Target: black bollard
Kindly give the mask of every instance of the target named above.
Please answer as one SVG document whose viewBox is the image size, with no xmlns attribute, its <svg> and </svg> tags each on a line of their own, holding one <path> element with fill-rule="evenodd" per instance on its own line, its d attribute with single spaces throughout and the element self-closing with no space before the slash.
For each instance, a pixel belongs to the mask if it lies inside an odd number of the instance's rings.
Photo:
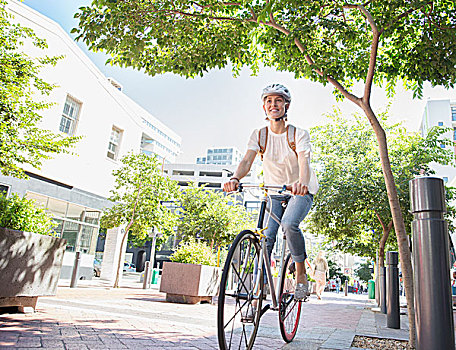
<svg viewBox="0 0 456 350">
<path fill-rule="evenodd" d="M 400 329 L 400 316 L 399 293 L 399 280 L 398 257 L 398 252 L 387 252 L 386 257 L 386 265 L 387 263 L 386 272 L 386 288 L 387 310 L 387 327 L 389 328 Z"/>
<path fill-rule="evenodd" d="M 449 270 L 448 227 L 443 215 L 446 210 L 444 188 L 442 179 L 431 177 L 420 177 L 410 181 L 411 203 L 411 210 L 414 216 L 414 220 L 412 224 L 413 240 L 413 254 L 414 268 L 416 321 L 417 339 L 417 350 L 440 349 L 455 349 L 454 325 Z"/>
<path fill-rule="evenodd" d="M 70 286 L 70 288 L 76 288 L 77 286 L 79 272 L 80 262 L 80 253 L 79 251 L 75 253 L 75 257 L 72 274 Z"/>
<path fill-rule="evenodd" d="M 388 313 L 387 312 L 387 308 L 386 287 L 386 269 L 385 267 L 381 267 L 380 269 L 379 267 L 379 286 L 378 284 L 379 290 L 379 303 L 380 311 L 384 314 Z"/>
</svg>

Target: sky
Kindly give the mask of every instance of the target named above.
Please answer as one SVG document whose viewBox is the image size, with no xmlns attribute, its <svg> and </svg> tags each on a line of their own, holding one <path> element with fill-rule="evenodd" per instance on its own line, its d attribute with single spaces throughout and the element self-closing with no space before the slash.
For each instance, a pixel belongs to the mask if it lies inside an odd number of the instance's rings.
<svg viewBox="0 0 456 350">
<path fill-rule="evenodd" d="M 105 65 L 108 56 L 102 53 L 94 53 L 88 50 L 83 42 L 75 42 L 107 77 L 112 77 L 123 86 L 123 92 L 182 137 L 182 151 L 177 160 L 182 163 L 195 163 L 196 157 L 205 155 L 207 147 L 237 147 L 241 152 L 245 152 L 248 138 L 252 131 L 265 125 L 264 116 L 260 96 L 263 88 L 272 83 L 281 83 L 288 87 L 292 95 L 292 101 L 288 115 L 288 121 L 297 126 L 307 129 L 327 122 L 324 116 L 337 106 L 347 117 L 355 113 L 363 114 L 351 101 L 336 102 L 330 86 L 324 87 L 320 84 L 304 79 L 295 79 L 291 73 L 279 72 L 269 68 L 262 68 L 257 76 L 252 76 L 248 69 L 244 69 L 236 79 L 229 68 L 221 70 L 212 70 L 203 77 L 188 79 L 170 73 L 151 77 L 137 70 Z M 393 121 L 403 120 L 406 127 L 412 132 L 418 129 L 427 99 L 456 99 L 456 90 L 446 90 L 440 87 L 433 88 L 425 84 L 423 99 L 412 99 L 412 91 L 406 91 L 398 84 L 395 97 L 389 101 L 381 88 L 373 88 L 372 105 L 375 111 L 382 111 L 391 102 L 390 114 Z M 89 5 L 92 1 L 82 0 L 23 0 L 25 4 L 60 24 L 69 35 L 75 37 L 69 31 L 79 23 L 73 17 L 79 7 Z M 354 92 L 361 96 L 361 86 L 355 86 Z"/>
</svg>

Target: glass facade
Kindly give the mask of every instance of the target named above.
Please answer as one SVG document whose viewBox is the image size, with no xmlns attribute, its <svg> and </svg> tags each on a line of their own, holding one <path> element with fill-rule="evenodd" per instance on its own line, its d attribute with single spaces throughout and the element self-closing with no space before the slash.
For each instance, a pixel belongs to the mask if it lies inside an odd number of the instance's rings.
<svg viewBox="0 0 456 350">
<path fill-rule="evenodd" d="M 26 198 L 34 200 L 36 205 L 46 210 L 52 217 L 55 224 L 54 231 L 55 235 L 67 240 L 66 251 L 79 251 L 90 254 L 94 254 L 95 252 L 99 228 L 99 220 L 101 215 L 101 211 L 89 208 L 76 204 L 32 192 L 26 192 Z"/>
</svg>

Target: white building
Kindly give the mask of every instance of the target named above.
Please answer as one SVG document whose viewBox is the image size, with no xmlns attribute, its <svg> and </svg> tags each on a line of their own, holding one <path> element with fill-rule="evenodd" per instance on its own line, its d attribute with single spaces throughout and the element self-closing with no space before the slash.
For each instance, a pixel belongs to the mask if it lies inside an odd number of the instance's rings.
<svg viewBox="0 0 456 350">
<path fill-rule="evenodd" d="M 24 47 L 24 51 L 31 57 L 54 56 L 65 55 L 55 66 L 43 69 L 41 76 L 45 81 L 58 85 L 48 97 L 39 97 L 56 103 L 53 107 L 40 113 L 43 117 L 41 127 L 59 133 L 82 137 L 73 150 L 74 154 L 64 154 L 55 156 L 52 160 L 45 161 L 41 170 L 27 167 L 28 180 L 21 180 L 10 177 L 0 176 L 0 186 L 10 193 L 14 192 L 36 200 L 40 205 L 48 210 L 57 224 L 57 233 L 68 240 L 67 251 L 64 258 L 62 277 L 68 277 L 73 263 L 75 251 L 81 251 L 83 268 L 92 274 L 92 267 L 99 227 L 99 219 L 103 208 L 112 205 L 107 199 L 114 184 L 112 171 L 119 167 L 119 159 L 128 152 L 156 153 L 165 163 L 174 162 L 180 149 L 181 138 L 174 132 L 121 92 L 121 85 L 111 78 L 105 77 L 58 24 L 19 2 L 12 0 L 8 2 L 7 9 L 22 26 L 32 28 L 38 37 L 46 39 L 49 48 L 44 51 L 36 48 L 28 42 Z"/>
<path fill-rule="evenodd" d="M 437 126 L 449 127 L 453 130 L 444 135 L 450 139 L 456 141 L 456 101 L 446 100 L 428 100 L 425 107 L 420 127 L 420 132 L 425 136 L 431 128 Z M 436 172 L 436 176 L 441 177 L 444 181 L 454 185 L 454 181 L 456 180 L 456 168 L 454 165 L 450 166 L 446 166 L 435 164 L 431 164 L 431 166 Z M 442 144 L 441 147 L 449 147 Z"/>
<path fill-rule="evenodd" d="M 164 164 L 164 173 L 168 175 L 173 180 L 178 181 L 179 185 L 182 187 L 188 186 L 188 182 L 195 182 L 200 186 L 205 184 L 206 188 L 222 190 L 223 184 L 228 181 L 232 176 L 237 166 L 231 165 L 201 164 Z M 243 182 L 250 183 L 259 183 L 258 174 L 260 170 L 256 167 L 252 167 L 252 169 L 247 176 L 242 179 Z"/>
<path fill-rule="evenodd" d="M 207 151 L 206 156 L 198 157 L 196 161 L 197 164 L 207 164 L 230 165 L 235 165 L 239 164 L 243 157 L 243 154 L 235 147 L 220 147 L 216 148 L 208 148 Z"/>
</svg>

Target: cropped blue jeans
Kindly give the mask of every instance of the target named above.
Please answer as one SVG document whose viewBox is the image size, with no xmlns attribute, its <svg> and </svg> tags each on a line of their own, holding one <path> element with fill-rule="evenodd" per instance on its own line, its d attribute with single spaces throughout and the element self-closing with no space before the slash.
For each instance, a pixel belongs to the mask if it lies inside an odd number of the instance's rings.
<svg viewBox="0 0 456 350">
<path fill-rule="evenodd" d="M 291 253 L 294 262 L 304 262 L 307 257 L 304 237 L 302 232 L 299 227 L 300 223 L 302 222 L 309 212 L 313 202 L 313 194 L 308 194 L 303 196 L 286 194 L 284 195 L 271 195 L 267 205 L 275 215 L 281 219 L 281 226 L 286 235 L 287 243 Z M 276 240 L 279 224 L 273 220 L 271 216 L 266 213 L 263 225 L 268 228 L 263 232 L 267 238 L 266 246 L 270 258 Z M 287 203 L 285 208 L 283 203 Z"/>
</svg>

